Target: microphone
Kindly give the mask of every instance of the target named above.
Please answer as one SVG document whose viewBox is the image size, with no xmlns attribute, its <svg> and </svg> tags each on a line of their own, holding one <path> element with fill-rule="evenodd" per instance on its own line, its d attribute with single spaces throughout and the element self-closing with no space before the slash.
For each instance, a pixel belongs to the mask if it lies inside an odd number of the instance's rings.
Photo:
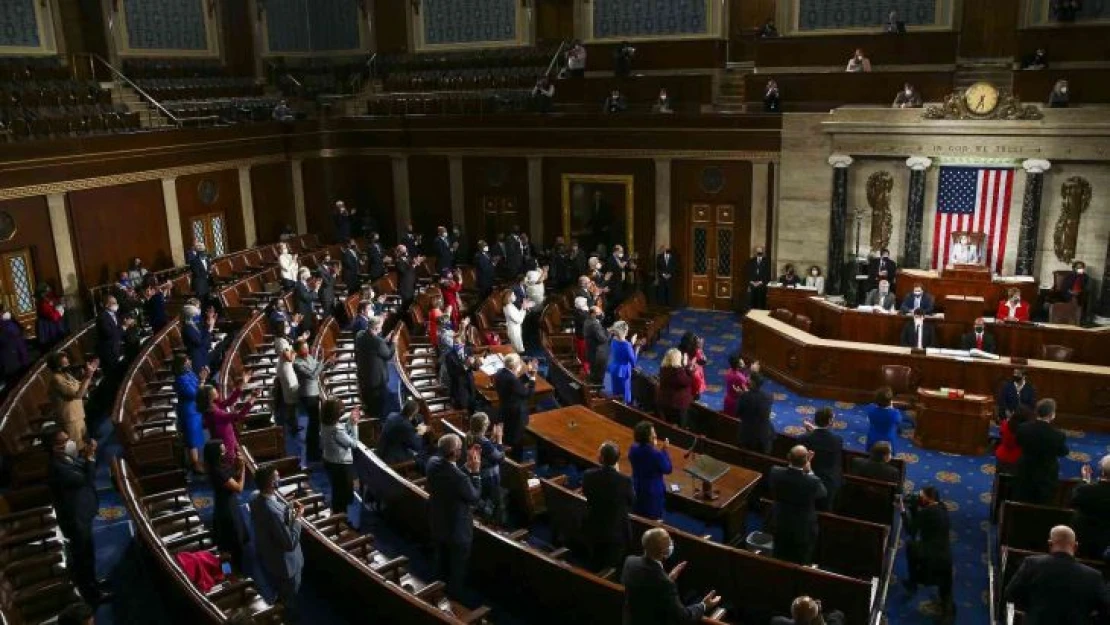
<svg viewBox="0 0 1110 625">
<path fill-rule="evenodd" d="M 689 459 L 693 456 L 696 456 L 695 450 L 700 442 L 704 437 L 703 435 L 699 435 L 695 437 L 695 438 L 690 447 L 684 454 L 683 459 Z"/>
</svg>

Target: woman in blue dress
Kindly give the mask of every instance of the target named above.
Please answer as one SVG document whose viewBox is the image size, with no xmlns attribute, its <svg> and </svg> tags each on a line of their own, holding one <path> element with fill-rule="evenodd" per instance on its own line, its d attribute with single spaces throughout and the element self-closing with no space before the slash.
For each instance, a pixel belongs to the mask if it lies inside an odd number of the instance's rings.
<svg viewBox="0 0 1110 625">
<path fill-rule="evenodd" d="M 176 354 L 173 363 L 173 372 L 175 376 L 174 389 L 177 395 L 177 427 L 182 436 L 195 472 L 199 474 L 204 473 L 204 466 L 201 461 L 200 454 L 205 442 L 205 436 L 201 414 L 196 403 L 198 391 L 206 383 L 209 373 L 208 368 L 202 368 L 199 374 L 194 372 L 189 357 L 185 354 Z"/>
<path fill-rule="evenodd" d="M 898 428 L 902 421 L 902 412 L 892 406 L 893 392 L 890 387 L 882 387 L 876 393 L 875 403 L 871 404 L 865 409 L 870 425 L 867 437 L 866 447 L 869 451 L 875 443 L 881 441 L 886 441 L 892 444 L 897 437 Z"/>
<path fill-rule="evenodd" d="M 659 442 L 653 427 L 649 421 L 641 421 L 634 429 L 634 442 L 629 451 L 628 455 L 631 466 L 634 495 L 633 513 L 655 520 L 660 520 L 664 517 L 666 486 L 663 476 L 671 474 L 672 465 L 668 450 L 668 441 Z"/>
<path fill-rule="evenodd" d="M 611 394 L 628 404 L 632 403 L 631 383 L 632 371 L 636 367 L 638 355 L 641 345 L 634 334 L 631 341 L 626 339 L 629 330 L 628 325 L 625 321 L 617 321 L 610 329 L 611 336 L 609 355 L 608 372 L 610 376 L 610 388 Z"/>
</svg>

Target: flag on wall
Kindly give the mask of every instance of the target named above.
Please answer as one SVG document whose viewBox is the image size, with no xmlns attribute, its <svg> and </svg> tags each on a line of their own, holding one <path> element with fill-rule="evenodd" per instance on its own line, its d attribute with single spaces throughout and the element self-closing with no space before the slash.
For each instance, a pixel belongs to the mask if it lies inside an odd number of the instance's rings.
<svg viewBox="0 0 1110 625">
<path fill-rule="evenodd" d="M 957 232 L 985 233 L 984 262 L 996 273 L 1001 273 L 1005 252 L 1014 174 L 1014 169 L 947 166 L 941 166 L 939 180 L 933 242 L 933 269 L 942 268 L 949 256 L 950 234 Z"/>
</svg>

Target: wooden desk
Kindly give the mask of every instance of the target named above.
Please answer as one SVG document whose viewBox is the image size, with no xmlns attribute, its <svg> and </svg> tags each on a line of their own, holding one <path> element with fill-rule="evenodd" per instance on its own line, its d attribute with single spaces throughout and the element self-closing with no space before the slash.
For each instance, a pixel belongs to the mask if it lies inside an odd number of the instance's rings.
<svg viewBox="0 0 1110 625">
<path fill-rule="evenodd" d="M 673 447 L 667 448 L 673 467 L 673 473 L 666 477 L 668 506 L 681 508 L 704 520 L 720 523 L 724 526 L 726 542 L 743 532 L 747 498 L 761 478 L 758 472 L 732 465 L 721 479 L 713 484 L 719 498 L 709 501 L 699 498 L 700 482 L 684 472 L 687 462 L 683 457 L 684 450 Z M 624 457 L 634 442 L 632 430 L 580 405 L 576 405 L 531 415 L 528 431 L 544 444 L 570 454 L 581 464 L 596 466 L 597 451 L 603 442 L 612 441 L 618 444 Z M 631 465 L 624 458 L 619 465 L 621 472 L 631 477 Z M 672 489 L 672 484 L 680 487 L 676 493 Z"/>
<path fill-rule="evenodd" d="M 962 397 L 950 397 L 937 389 L 918 389 L 919 407 L 914 433 L 914 442 L 922 448 L 967 455 L 983 455 L 987 449 L 990 423 L 995 411 L 995 400 L 991 396 L 967 394 Z"/>
<path fill-rule="evenodd" d="M 925 291 L 933 296 L 937 306 L 943 307 L 947 295 L 980 296 L 984 298 L 984 305 L 980 316 L 992 316 L 996 313 L 998 304 L 1010 288 L 1015 287 L 1020 290 L 1022 298 L 1032 306 L 1037 302 L 1038 286 L 1035 281 L 1029 281 L 1013 283 L 1002 281 L 987 281 L 965 278 L 958 275 L 946 275 L 942 272 L 919 270 L 898 270 L 895 292 L 899 303 L 911 292 L 915 283 L 921 283 Z"/>
<path fill-rule="evenodd" d="M 936 354 L 914 355 L 907 348 L 871 343 L 862 343 L 824 339 L 772 318 L 768 311 L 749 311 L 743 322 L 743 357 L 759 360 L 764 371 L 796 392 L 808 396 L 865 403 L 872 400 L 884 365 L 902 365 L 910 367 L 917 377 L 919 385 L 928 388 L 961 388 L 968 392 L 994 397 L 1015 366 L 1007 356 L 995 361 L 967 361 Z M 1030 359 L 1023 366 L 1040 397 L 1056 398 L 1061 426 L 1110 432 L 1110 367 Z"/>
<path fill-rule="evenodd" d="M 800 312 L 796 307 L 803 306 L 805 301 L 812 297 L 818 296 L 816 289 L 798 288 L 794 288 L 779 286 L 768 286 L 767 308 L 772 311 L 780 308 L 784 308 L 796 312 Z"/>
<path fill-rule="evenodd" d="M 474 372 L 474 378 L 475 386 L 481 395 L 493 406 L 500 406 L 500 401 L 492 377 L 479 370 Z M 537 374 L 535 380 L 535 386 L 534 393 L 530 401 L 530 406 L 534 408 L 540 401 L 554 395 L 554 387 L 545 379 Z M 495 353 L 503 355 L 515 353 L 511 345 L 497 345 L 483 348 L 485 353 Z"/>
</svg>

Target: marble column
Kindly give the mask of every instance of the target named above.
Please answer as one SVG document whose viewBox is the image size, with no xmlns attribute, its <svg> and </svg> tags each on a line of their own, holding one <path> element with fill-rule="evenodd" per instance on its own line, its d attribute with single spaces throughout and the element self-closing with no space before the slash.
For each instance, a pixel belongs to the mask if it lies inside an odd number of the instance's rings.
<svg viewBox="0 0 1110 625">
<path fill-rule="evenodd" d="M 750 247 L 751 251 L 758 247 L 767 247 L 768 203 L 769 186 L 768 181 L 769 162 L 752 162 L 751 214 Z"/>
<path fill-rule="evenodd" d="M 902 261 L 904 268 L 921 268 L 921 255 L 926 182 L 926 172 L 932 164 L 932 160 L 926 157 L 911 157 L 906 160 L 906 164 L 911 170 L 905 228 L 905 245 Z"/>
<path fill-rule="evenodd" d="M 1023 199 L 1022 212 L 1019 227 L 1019 234 L 1015 275 L 1030 276 L 1034 275 L 1036 254 L 1038 241 L 1044 172 L 1051 168 L 1050 161 L 1038 159 L 1028 159 L 1021 163 L 1027 174 Z"/>
<path fill-rule="evenodd" d="M 245 245 L 248 248 L 254 247 L 257 242 L 256 224 L 254 212 L 253 193 L 250 174 L 251 169 L 250 165 L 245 165 L 238 168 L 238 176 L 241 204 L 241 209 L 244 227 Z"/>
<path fill-rule="evenodd" d="M 1110 239 L 1108 239 L 1108 244 L 1104 264 L 1103 274 L 1101 284 L 1099 302 L 1093 319 L 1096 325 L 1103 326 L 1110 325 Z"/>
<path fill-rule="evenodd" d="M 66 193 L 54 193 L 47 196 L 48 209 L 52 234 L 61 283 L 58 287 L 64 295 L 69 296 L 66 300 L 80 301 L 77 270 L 66 206 Z"/>
<path fill-rule="evenodd" d="M 671 169 L 672 159 L 668 157 L 656 157 L 654 161 L 655 199 L 655 214 L 654 218 L 655 232 L 654 245 L 649 251 L 649 257 L 654 258 L 655 251 L 660 245 L 672 246 L 671 235 L 672 183 Z"/>
<path fill-rule="evenodd" d="M 826 293 L 830 295 L 843 295 L 844 269 L 844 251 L 848 212 L 848 168 L 854 160 L 848 155 L 835 154 L 828 157 L 828 164 L 834 168 L 830 213 L 827 267 Z"/>
<path fill-rule="evenodd" d="M 543 157 L 537 156 L 528 156 L 527 161 L 528 201 L 528 232 L 537 247 L 551 243 L 545 237 L 544 227 L 543 176 Z M 552 239 L 560 232 L 552 235 Z"/>
<path fill-rule="evenodd" d="M 171 257 L 175 266 L 181 266 L 185 264 L 185 247 L 176 188 L 176 176 L 161 179 L 165 215 L 170 245 Z M 190 248 L 194 243 L 190 234 L 189 244 Z"/>
<path fill-rule="evenodd" d="M 304 185 L 302 159 L 295 159 L 290 162 L 290 166 L 295 215 L 295 226 L 298 234 L 307 234 L 308 230 Z"/>
<path fill-rule="evenodd" d="M 407 156 L 402 154 L 391 157 L 393 187 L 396 224 L 398 230 L 396 235 L 399 242 L 406 228 L 412 220 L 410 201 L 409 170 Z"/>
</svg>

